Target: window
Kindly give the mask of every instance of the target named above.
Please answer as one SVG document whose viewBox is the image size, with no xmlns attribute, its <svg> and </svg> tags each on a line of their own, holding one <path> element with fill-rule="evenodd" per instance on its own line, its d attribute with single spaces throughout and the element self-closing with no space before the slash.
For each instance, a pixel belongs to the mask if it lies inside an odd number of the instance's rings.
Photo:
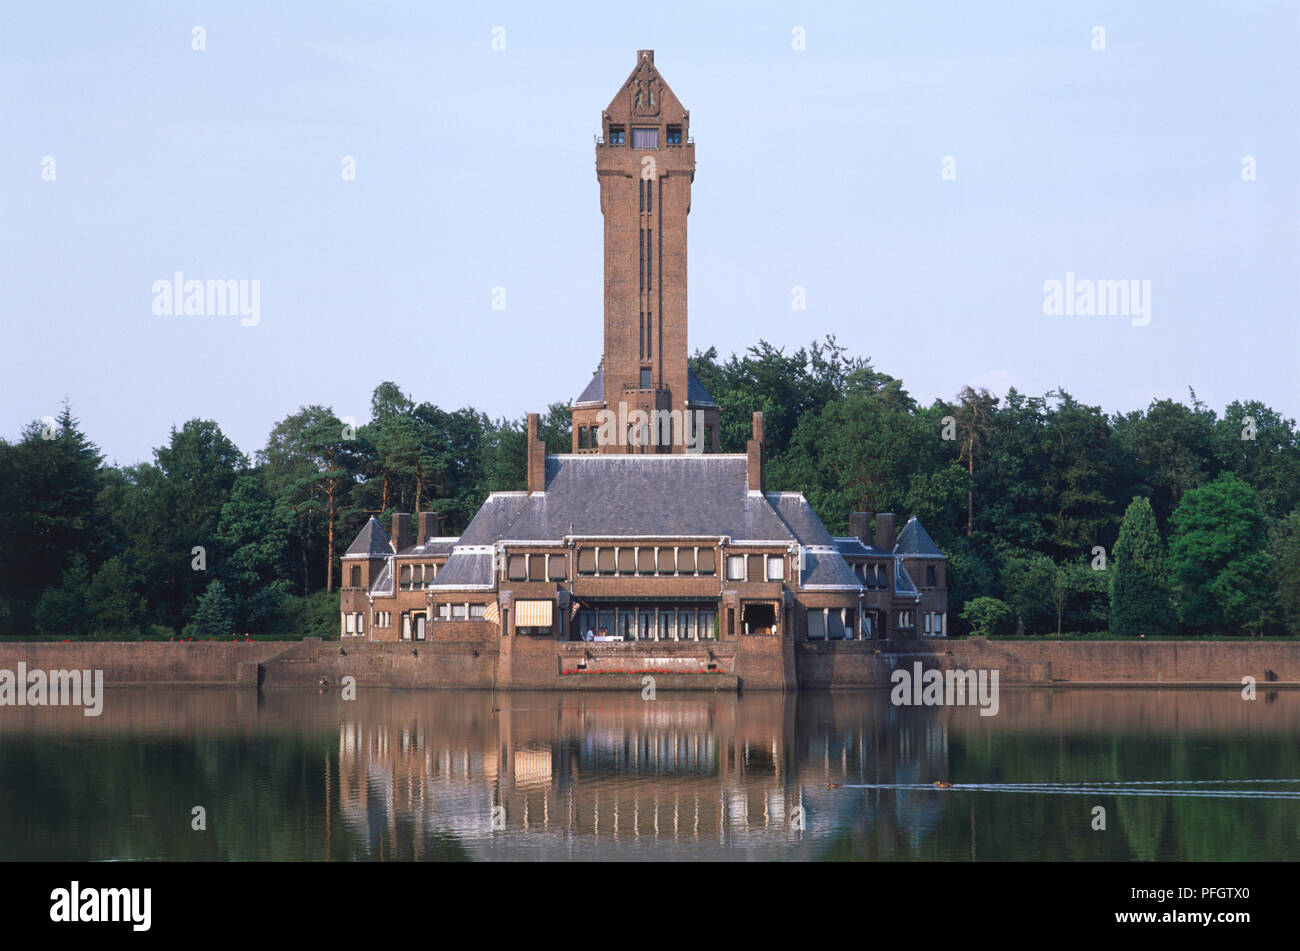
<svg viewBox="0 0 1300 951">
<path fill-rule="evenodd" d="M 436 607 L 436 618 L 443 621 L 450 619 L 450 604 L 438 604 Z"/>
<path fill-rule="evenodd" d="M 527 576 L 526 565 L 526 556 L 521 554 L 516 555 L 510 555 L 508 558 L 508 578 L 512 581 L 521 581 L 526 580 Z"/>
<path fill-rule="evenodd" d="M 698 624 L 700 640 L 715 640 L 717 636 L 715 612 L 710 610 L 701 610 L 699 613 L 699 620 Z"/>
<path fill-rule="evenodd" d="M 639 211 L 644 213 L 646 204 L 646 188 L 645 190 L 646 181 L 642 179 L 638 181 L 639 187 Z"/>
<path fill-rule="evenodd" d="M 768 581 L 780 581 L 784 580 L 784 559 L 780 556 L 768 556 L 766 577 Z"/>
<path fill-rule="evenodd" d="M 402 565 L 399 570 L 399 589 L 404 591 L 411 589 L 412 583 L 412 565 Z"/>
<path fill-rule="evenodd" d="M 745 564 L 744 556 L 738 555 L 731 555 L 727 557 L 727 580 L 744 580 Z"/>
<path fill-rule="evenodd" d="M 825 623 L 825 615 L 823 609 L 814 609 L 809 610 L 807 615 L 808 629 L 807 636 L 809 640 L 818 640 L 825 639 L 826 634 Z"/>
<path fill-rule="evenodd" d="M 933 587 L 937 586 L 937 575 L 935 566 L 929 564 L 926 568 L 926 585 L 929 587 Z"/>
<path fill-rule="evenodd" d="M 640 370 L 640 387 L 647 390 L 651 385 L 651 368 L 647 367 L 642 367 Z"/>
<path fill-rule="evenodd" d="M 646 213 L 653 214 L 653 179 L 646 180 Z"/>
<path fill-rule="evenodd" d="M 354 565 L 350 567 L 350 587 L 361 587 L 361 569 L 359 565 Z"/>
<path fill-rule="evenodd" d="M 715 553 L 713 549 L 699 549 L 697 553 L 697 570 L 700 575 L 713 575 L 716 569 L 715 562 Z"/>
<path fill-rule="evenodd" d="M 618 548 L 618 572 L 621 574 L 631 574 L 635 572 L 635 552 L 634 548 L 628 547 Z"/>
<path fill-rule="evenodd" d="M 645 315 L 643 311 L 639 317 L 639 351 L 641 359 L 645 359 L 645 343 L 646 339 L 645 328 Z"/>
<path fill-rule="evenodd" d="M 646 271 L 645 286 L 647 291 L 651 290 L 652 286 L 652 281 L 651 277 L 652 271 L 651 263 L 653 259 L 653 231 L 647 228 L 646 235 Z"/>
<path fill-rule="evenodd" d="M 666 142 L 669 146 L 676 145 L 681 145 L 682 141 L 682 127 L 679 125 L 667 125 Z"/>
<path fill-rule="evenodd" d="M 589 431 L 588 427 L 580 425 L 578 433 L 578 445 L 580 449 L 590 448 Z"/>
<path fill-rule="evenodd" d="M 705 424 L 705 432 L 704 449 L 709 452 L 713 447 L 713 428 L 712 424 Z"/>
<path fill-rule="evenodd" d="M 634 128 L 632 131 L 632 147 L 638 149 L 658 149 L 658 129 Z"/>
<path fill-rule="evenodd" d="M 932 615 L 927 612 L 924 616 L 923 630 L 926 635 L 931 634 L 931 621 Z"/>
<path fill-rule="evenodd" d="M 646 313 L 646 358 L 648 359 L 653 356 L 652 329 L 653 318 L 651 313 Z"/>
<path fill-rule="evenodd" d="M 539 554 L 533 554 L 528 557 L 528 579 L 531 581 L 542 581 L 546 580 L 546 556 Z"/>
<path fill-rule="evenodd" d="M 658 573 L 662 575 L 673 575 L 676 571 L 676 567 L 674 563 L 674 549 L 666 547 L 662 547 L 658 549 Z M 689 557 L 691 553 L 688 551 L 681 554 Z M 689 573 L 690 569 L 684 569 Z"/>
<path fill-rule="evenodd" d="M 621 145 L 625 144 L 626 138 L 625 126 L 620 125 L 611 125 L 609 132 L 609 143 L 612 145 Z"/>
<path fill-rule="evenodd" d="M 479 620 L 483 619 L 486 605 L 484 604 L 469 604 L 469 618 L 472 620 Z"/>
<path fill-rule="evenodd" d="M 598 572 L 601 574 L 615 574 L 615 549 L 607 547 L 598 548 Z"/>
<path fill-rule="evenodd" d="M 655 549 L 650 547 L 642 547 L 637 550 L 637 570 L 638 574 L 647 575 L 654 575 L 656 568 Z"/>
<path fill-rule="evenodd" d="M 826 632 L 827 639 L 846 639 L 850 636 L 845 626 L 842 609 L 836 608 L 830 608 L 826 610 L 827 631 Z"/>
<path fill-rule="evenodd" d="M 451 620 L 466 620 L 467 614 L 467 604 L 451 604 Z"/>
<path fill-rule="evenodd" d="M 748 580 L 755 581 L 759 581 L 763 579 L 764 575 L 764 556 L 760 555 L 750 555 L 748 558 Z"/>
<path fill-rule="evenodd" d="M 592 575 L 596 573 L 596 551 L 592 548 L 583 548 L 578 550 L 578 565 L 577 570 L 580 575 Z"/>
<path fill-rule="evenodd" d="M 357 615 L 353 613 L 344 613 L 344 633 L 348 635 L 354 634 L 356 631 L 356 619 Z"/>
<path fill-rule="evenodd" d="M 566 559 L 564 555 L 554 554 L 548 556 L 548 580 L 561 581 L 565 580 L 567 573 Z"/>
</svg>

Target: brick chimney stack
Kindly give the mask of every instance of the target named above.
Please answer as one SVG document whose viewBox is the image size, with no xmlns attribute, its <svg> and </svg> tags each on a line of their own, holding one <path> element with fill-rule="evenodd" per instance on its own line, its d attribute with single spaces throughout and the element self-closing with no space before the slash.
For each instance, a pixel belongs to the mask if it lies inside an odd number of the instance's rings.
<svg viewBox="0 0 1300 951">
<path fill-rule="evenodd" d="M 410 513 L 394 513 L 392 517 L 392 529 L 390 534 L 395 552 L 400 552 L 414 544 L 414 537 Z"/>
<path fill-rule="evenodd" d="M 545 479 L 546 457 L 545 443 L 539 438 L 539 415 L 531 412 L 528 416 L 527 449 L 527 489 L 530 493 L 545 491 Z"/>
<path fill-rule="evenodd" d="M 416 543 L 423 545 L 429 539 L 438 535 L 439 513 L 431 511 L 419 513 L 418 518 L 418 527 Z"/>
<path fill-rule="evenodd" d="M 895 517 L 893 513 L 877 513 L 875 519 L 875 546 L 887 553 L 892 553 L 896 542 Z"/>
<path fill-rule="evenodd" d="M 753 412 L 753 429 L 752 438 L 747 445 L 748 464 L 747 469 L 747 484 L 750 491 L 764 492 L 764 421 L 762 412 Z"/>
<path fill-rule="evenodd" d="M 870 528 L 870 515 L 866 512 L 854 512 L 850 514 L 850 534 L 866 545 L 872 545 L 872 538 Z"/>
</svg>

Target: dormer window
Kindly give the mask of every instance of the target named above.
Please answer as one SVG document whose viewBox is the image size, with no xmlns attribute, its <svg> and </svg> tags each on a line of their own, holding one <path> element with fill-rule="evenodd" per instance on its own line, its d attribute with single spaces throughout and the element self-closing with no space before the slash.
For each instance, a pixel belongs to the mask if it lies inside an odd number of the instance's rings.
<svg viewBox="0 0 1300 951">
<path fill-rule="evenodd" d="M 632 147 L 636 149 L 658 149 L 658 134 L 659 130 L 656 128 L 634 128 L 632 131 L 633 136 Z"/>
<path fill-rule="evenodd" d="M 611 125 L 609 131 L 609 144 L 614 145 L 621 145 L 625 144 L 625 127 L 621 125 Z"/>
<path fill-rule="evenodd" d="M 668 125 L 667 130 L 666 141 L 668 146 L 681 145 L 682 141 L 682 129 L 681 125 Z"/>
</svg>

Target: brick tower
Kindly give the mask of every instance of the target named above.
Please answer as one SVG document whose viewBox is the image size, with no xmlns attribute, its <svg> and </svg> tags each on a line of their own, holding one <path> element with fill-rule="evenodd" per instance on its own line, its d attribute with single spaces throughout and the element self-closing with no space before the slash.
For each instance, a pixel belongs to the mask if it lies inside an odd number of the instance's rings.
<svg viewBox="0 0 1300 951">
<path fill-rule="evenodd" d="M 719 408 L 687 364 L 687 225 L 695 166 L 694 145 L 689 134 L 689 115 L 655 67 L 653 50 L 640 50 L 634 69 L 602 115 L 602 135 L 596 146 L 596 164 L 604 226 L 604 355 L 602 368 L 573 406 L 573 452 L 685 452 L 693 448 L 717 451 Z"/>
</svg>

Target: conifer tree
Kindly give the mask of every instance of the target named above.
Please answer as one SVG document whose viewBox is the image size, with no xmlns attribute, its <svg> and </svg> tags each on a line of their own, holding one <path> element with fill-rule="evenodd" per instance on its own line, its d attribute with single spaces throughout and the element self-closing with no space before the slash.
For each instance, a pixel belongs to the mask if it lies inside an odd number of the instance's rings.
<svg viewBox="0 0 1300 951">
<path fill-rule="evenodd" d="M 1134 497 L 1125 513 L 1114 552 L 1114 569 L 1110 618 L 1110 631 L 1118 636 L 1165 635 L 1176 633 L 1176 625 L 1165 568 L 1161 541 L 1150 501 L 1143 497 Z"/>
</svg>

